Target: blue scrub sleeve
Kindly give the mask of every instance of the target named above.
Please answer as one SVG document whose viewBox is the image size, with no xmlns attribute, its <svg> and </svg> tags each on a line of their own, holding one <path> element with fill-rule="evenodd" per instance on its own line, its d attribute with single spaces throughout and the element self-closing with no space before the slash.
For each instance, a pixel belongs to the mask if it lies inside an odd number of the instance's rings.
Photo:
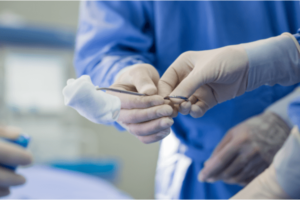
<svg viewBox="0 0 300 200">
<path fill-rule="evenodd" d="M 300 45 L 300 30 L 299 28 L 296 34 L 294 34 L 294 36 Z"/>
<path fill-rule="evenodd" d="M 142 62 L 152 64 L 153 60 L 153 52 L 150 51 L 153 46 L 153 35 L 149 23 L 148 25 L 147 14 L 143 2 L 101 1 L 83 1 L 80 6 L 79 28 L 77 33 L 75 55 L 75 67 L 78 76 L 85 74 L 90 75 L 94 84 L 105 87 L 109 86 L 113 83 L 115 75 L 122 69 L 127 66 Z"/>
<path fill-rule="evenodd" d="M 76 42 L 74 63 L 77 75 L 80 76 L 86 74 L 91 76 L 93 84 L 103 87 L 107 87 L 113 84 L 115 77 L 120 70 L 128 66 L 139 63 L 146 63 L 153 64 L 154 57 L 153 52 L 153 33 L 148 18 L 150 16 L 147 10 L 149 8 L 143 2 L 133 1 L 128 2 L 116 1 L 83 1 L 80 5 L 79 27 L 77 34 Z M 121 126 L 115 123 L 115 126 L 120 130 L 124 130 Z"/>
<path fill-rule="evenodd" d="M 298 97 L 294 99 L 291 103 L 288 108 L 288 112 L 290 119 L 293 124 L 298 126 L 299 128 L 300 126 L 300 96 L 298 96 Z"/>
</svg>

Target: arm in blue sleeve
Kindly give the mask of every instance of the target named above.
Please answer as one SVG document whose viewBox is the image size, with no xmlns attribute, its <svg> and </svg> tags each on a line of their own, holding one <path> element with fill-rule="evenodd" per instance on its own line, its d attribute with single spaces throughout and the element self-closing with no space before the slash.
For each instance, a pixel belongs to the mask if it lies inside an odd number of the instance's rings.
<svg viewBox="0 0 300 200">
<path fill-rule="evenodd" d="M 294 36 L 300 45 L 300 30 L 299 28 L 296 34 L 294 34 Z"/>
<path fill-rule="evenodd" d="M 153 32 L 150 21 L 151 2 L 144 2 L 134 1 L 130 2 L 106 1 L 82 1 L 80 8 L 79 26 L 76 41 L 76 46 L 74 63 L 78 77 L 84 74 L 90 75 L 94 84 L 103 87 L 107 87 L 113 84 L 114 78 L 120 70 L 128 66 L 139 63 L 146 63 L 153 64 L 154 57 Z M 118 123 L 114 123 L 115 127 L 120 130 L 125 130 Z"/>
<path fill-rule="evenodd" d="M 293 100 L 300 95 L 300 87 L 297 87 L 296 89 L 280 99 L 275 102 L 269 106 L 266 110 L 276 114 L 285 122 L 291 128 L 294 126 L 293 121 L 292 123 L 288 114 L 288 108 L 290 104 L 292 101 Z"/>
<path fill-rule="evenodd" d="M 78 76 L 85 74 L 90 75 L 94 84 L 103 87 L 107 87 L 112 85 L 115 75 L 122 69 L 128 66 L 138 63 L 146 63 L 153 64 L 154 56 L 153 49 L 153 31 L 151 28 L 149 17 L 149 3 L 136 1 L 129 2 L 119 1 L 83 1 L 80 8 L 79 27 L 76 40 L 75 58 L 74 62 L 76 70 Z"/>
<path fill-rule="evenodd" d="M 288 112 L 289 116 L 290 119 L 293 124 L 294 125 L 298 125 L 296 126 L 300 127 L 300 96 L 299 96 L 293 100 L 290 104 L 288 108 Z"/>
</svg>

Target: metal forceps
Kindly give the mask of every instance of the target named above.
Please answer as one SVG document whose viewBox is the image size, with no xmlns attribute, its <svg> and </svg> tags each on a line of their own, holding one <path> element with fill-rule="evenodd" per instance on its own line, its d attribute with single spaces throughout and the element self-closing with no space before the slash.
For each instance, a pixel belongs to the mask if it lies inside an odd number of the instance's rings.
<svg viewBox="0 0 300 200">
<path fill-rule="evenodd" d="M 101 87 L 103 88 L 97 87 L 96 86 L 96 90 L 103 90 L 115 92 L 127 94 L 131 95 L 142 96 L 147 96 L 149 95 L 138 93 L 139 92 L 134 92 L 122 90 L 118 89 L 110 88 Z M 176 98 L 181 99 L 187 101 L 188 101 L 188 98 L 187 97 L 179 96 L 168 96 L 163 99 L 168 100 L 172 98 Z"/>
</svg>

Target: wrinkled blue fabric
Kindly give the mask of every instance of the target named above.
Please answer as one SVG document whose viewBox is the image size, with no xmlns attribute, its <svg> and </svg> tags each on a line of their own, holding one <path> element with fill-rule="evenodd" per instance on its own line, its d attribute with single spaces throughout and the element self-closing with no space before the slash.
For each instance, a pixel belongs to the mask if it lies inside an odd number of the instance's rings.
<svg viewBox="0 0 300 200">
<path fill-rule="evenodd" d="M 300 45 L 300 29 L 298 29 L 297 33 L 294 34 L 294 36 L 297 40 Z"/>
<path fill-rule="evenodd" d="M 250 42 L 279 35 L 284 32 L 296 33 L 300 25 L 299 2 L 257 1 L 248 2 L 244 1 L 221 2 L 197 1 L 180 2 L 162 1 L 132 1 L 126 2 L 107 1 L 103 2 L 81 2 L 80 15 L 75 57 L 75 65 L 78 76 L 85 74 L 90 75 L 95 85 L 103 86 L 110 86 L 113 82 L 115 75 L 126 66 L 141 62 L 149 63 L 156 67 L 161 76 L 171 63 L 182 53 L 189 50 L 206 50 L 231 45 Z M 272 87 L 264 86 L 216 106 L 210 110 L 201 118 L 195 119 L 189 116 L 180 115 L 175 118 L 175 122 L 172 128 L 176 135 L 188 148 L 186 155 L 192 158 L 193 162 L 187 172 L 179 198 L 189 199 L 194 198 L 200 199 L 209 198 L 229 198 L 239 191 L 241 187 L 218 182 L 213 184 L 207 183 L 202 183 L 197 180 L 197 175 L 202 168 L 204 161 L 208 158 L 215 147 L 230 128 L 247 119 L 262 112 L 268 106 L 293 90 L 295 86 L 285 87 L 276 85 Z"/>
</svg>

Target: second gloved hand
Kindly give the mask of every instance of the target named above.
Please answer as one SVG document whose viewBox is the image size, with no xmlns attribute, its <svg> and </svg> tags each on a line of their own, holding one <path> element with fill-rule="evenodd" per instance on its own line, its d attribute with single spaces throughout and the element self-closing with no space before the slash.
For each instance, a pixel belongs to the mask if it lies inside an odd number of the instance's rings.
<svg viewBox="0 0 300 200">
<path fill-rule="evenodd" d="M 199 180 L 204 181 L 213 182 L 219 180 L 229 183 L 234 184 L 246 185 L 269 166 L 278 150 L 279 150 L 288 136 L 290 129 L 288 125 L 278 116 L 270 112 L 266 112 L 242 123 L 231 129 L 216 148 L 209 160 L 205 164 L 204 168 L 199 175 Z"/>
<path fill-rule="evenodd" d="M 182 100 L 172 99 L 173 102 L 180 104 L 180 112 L 183 114 L 189 114 L 194 118 L 200 117 L 208 110 L 218 104 L 236 97 L 265 84 L 273 85 L 277 83 L 283 85 L 291 85 L 300 81 L 300 63 L 299 44 L 293 36 L 287 32 L 279 36 L 267 39 L 244 44 L 229 46 L 217 49 L 205 51 L 192 51 L 181 54 L 172 64 L 163 75 L 159 83 L 159 94 L 163 96 L 171 95 L 172 96 L 184 96 L 189 98 L 190 102 L 183 102 Z"/>
<path fill-rule="evenodd" d="M 274 158 L 273 162 L 270 167 L 266 170 L 238 193 L 231 199 L 296 199 L 300 199 L 300 192 L 299 188 L 300 184 L 300 170 L 299 172 L 300 159 L 299 155 L 300 149 L 300 135 L 298 127 L 295 126 L 292 130 L 289 136 L 285 142 L 283 146 L 277 153 Z"/>
<path fill-rule="evenodd" d="M 172 118 L 173 114 L 173 108 L 169 105 L 165 104 L 165 100 L 157 94 L 157 85 L 160 77 L 156 69 L 152 66 L 148 64 L 138 64 L 131 66 L 122 73 L 111 87 L 113 88 L 142 93 L 150 96 L 137 96 L 112 92 L 108 91 L 106 92 L 119 97 L 121 101 L 121 110 L 117 122 L 120 124 L 144 143 L 150 143 L 158 141 L 167 136 L 170 132 L 170 128 L 174 122 Z"/>
</svg>

